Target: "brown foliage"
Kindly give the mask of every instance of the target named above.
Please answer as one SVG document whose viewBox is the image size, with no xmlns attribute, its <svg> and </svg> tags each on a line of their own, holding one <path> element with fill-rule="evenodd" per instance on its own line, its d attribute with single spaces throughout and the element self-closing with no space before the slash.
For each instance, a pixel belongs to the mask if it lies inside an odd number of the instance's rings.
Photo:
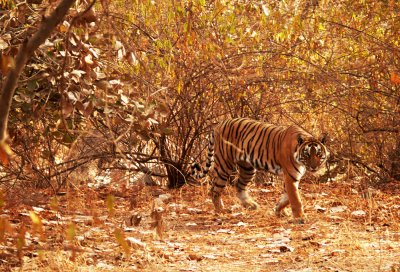
<svg viewBox="0 0 400 272">
<path fill-rule="evenodd" d="M 180 3 L 127 1 L 103 2 L 93 8 L 84 0 L 33 55 L 24 70 L 11 108 L 9 133 L 16 158 L 3 170 L 8 173 L 0 182 L 7 183 L 17 180 L 25 184 L 32 182 L 40 186 L 62 187 L 70 174 L 78 168 L 121 173 L 121 180 L 135 181 L 139 173 L 166 178 L 170 189 L 179 187 L 188 182 L 188 165 L 201 157 L 207 135 L 213 125 L 225 117 L 245 116 L 279 124 L 297 123 L 316 136 L 327 131 L 331 138 L 330 146 L 333 156 L 331 168 L 343 168 L 341 160 L 349 163 L 348 176 L 363 175 L 373 181 L 397 178 L 399 129 L 398 36 L 399 26 L 394 19 L 399 8 L 397 3 L 374 2 L 368 5 L 346 1 L 339 3 L 333 11 L 330 2 L 310 1 L 257 3 L 251 1 L 234 3 L 197 1 Z M 4 28 L 0 44 L 3 56 L 13 56 L 23 40 L 40 22 L 40 14 L 47 14 L 51 8 L 45 0 L 38 4 L 20 4 L 9 8 L 11 12 L 1 18 Z M 31 28 L 22 28 L 22 23 L 36 26 Z"/>
</svg>

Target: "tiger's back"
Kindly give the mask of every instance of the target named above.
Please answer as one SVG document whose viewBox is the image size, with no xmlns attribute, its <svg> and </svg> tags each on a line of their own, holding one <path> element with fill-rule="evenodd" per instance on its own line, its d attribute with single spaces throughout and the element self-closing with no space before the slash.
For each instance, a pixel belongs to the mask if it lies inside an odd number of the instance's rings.
<svg viewBox="0 0 400 272">
<path fill-rule="evenodd" d="M 214 160 L 220 165 L 215 169 L 223 172 L 230 169 L 239 163 L 246 163 L 257 170 L 265 170 L 275 174 L 282 174 L 284 170 L 289 171 L 292 176 L 296 177 L 304 172 L 302 165 L 295 161 L 294 156 L 288 156 L 288 154 L 294 154 L 297 142 L 297 137 L 292 137 L 300 135 L 305 138 L 313 137 L 297 126 L 284 127 L 265 123 L 245 118 L 227 119 L 215 127 L 214 132 L 215 149 Z"/>
</svg>

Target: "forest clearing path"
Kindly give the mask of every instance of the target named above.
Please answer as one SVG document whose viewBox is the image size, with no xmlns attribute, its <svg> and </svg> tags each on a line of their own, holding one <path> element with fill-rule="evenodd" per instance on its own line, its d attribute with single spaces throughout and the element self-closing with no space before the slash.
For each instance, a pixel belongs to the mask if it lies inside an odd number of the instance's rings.
<svg viewBox="0 0 400 272">
<path fill-rule="evenodd" d="M 29 212 L 33 207 L 25 204 L 6 210 L 15 230 L 24 222 L 27 232 L 22 271 L 303 271 L 400 271 L 400 196 L 395 191 L 389 194 L 379 190 L 369 190 L 367 198 L 356 188 L 344 183 L 313 184 L 304 181 L 301 188 L 308 222 L 300 225 L 290 223 L 290 218 L 277 218 L 273 212 L 273 207 L 280 195 L 278 186 L 252 186 L 251 193 L 261 206 L 257 211 L 249 211 L 242 208 L 235 196 L 233 188 L 227 188 L 224 197 L 226 207 L 232 209 L 227 214 L 215 215 L 211 202 L 207 196 L 207 188 L 186 186 L 179 190 L 170 191 L 148 186 L 130 189 L 110 189 L 78 191 L 59 197 L 58 212 L 51 211 L 48 204 L 35 205 L 33 209 L 41 219 L 45 240 L 40 240 Z M 0 268 L 17 271 L 17 253 L 11 251 L 11 237 L 6 244 L 2 245 Z M 162 220 L 155 221 L 150 214 L 154 200 L 153 194 L 164 201 L 156 201 Z M 137 226 L 129 226 L 131 221 L 138 213 L 143 218 Z M 158 231 L 160 238 L 155 228 L 157 222 L 162 224 Z"/>
</svg>

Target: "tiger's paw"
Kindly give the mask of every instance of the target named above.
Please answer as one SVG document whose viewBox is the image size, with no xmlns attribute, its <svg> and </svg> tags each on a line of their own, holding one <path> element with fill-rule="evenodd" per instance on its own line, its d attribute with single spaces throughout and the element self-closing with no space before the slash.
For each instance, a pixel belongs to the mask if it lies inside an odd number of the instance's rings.
<svg viewBox="0 0 400 272">
<path fill-rule="evenodd" d="M 279 210 L 279 209 L 275 207 L 274 212 L 277 217 L 288 217 L 289 215 L 288 211 L 285 209 L 283 209 Z"/>
<path fill-rule="evenodd" d="M 213 199 L 213 203 L 214 205 L 215 211 L 217 214 L 221 213 L 225 213 L 225 208 L 223 202 L 221 198 L 216 198 L 218 199 Z"/>
<path fill-rule="evenodd" d="M 226 210 L 223 204 L 224 203 L 220 203 L 216 204 L 214 202 L 215 212 L 217 214 L 221 214 L 226 212 Z"/>
<path fill-rule="evenodd" d="M 259 204 L 253 200 L 251 199 L 247 199 L 243 201 L 242 204 L 245 208 L 251 210 L 255 210 L 259 208 Z"/>
<path fill-rule="evenodd" d="M 297 224 L 301 225 L 299 224 L 304 224 L 306 223 L 306 219 L 304 217 L 300 217 L 298 218 L 294 218 L 290 220 L 289 219 L 289 223 L 293 224 Z"/>
<path fill-rule="evenodd" d="M 259 206 L 257 202 L 256 202 L 249 196 L 247 191 L 246 190 L 242 190 L 237 192 L 237 196 L 240 200 L 243 206 L 247 209 L 251 210 L 255 210 L 259 208 Z"/>
</svg>

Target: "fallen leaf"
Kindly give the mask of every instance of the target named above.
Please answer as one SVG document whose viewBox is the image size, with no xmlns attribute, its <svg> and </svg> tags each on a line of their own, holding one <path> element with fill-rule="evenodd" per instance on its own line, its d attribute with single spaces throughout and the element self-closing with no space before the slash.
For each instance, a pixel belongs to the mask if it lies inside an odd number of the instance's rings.
<svg viewBox="0 0 400 272">
<path fill-rule="evenodd" d="M 90 54 L 89 54 L 84 57 L 84 61 L 89 65 L 93 65 L 94 63 L 92 59 L 92 55 Z"/>
<path fill-rule="evenodd" d="M 220 229 L 216 231 L 218 232 L 216 233 L 222 233 L 233 234 L 236 232 L 230 229 Z"/>
<path fill-rule="evenodd" d="M 46 210 L 40 207 L 37 207 L 33 206 L 32 209 L 36 212 L 38 213 L 44 211 Z"/>
<path fill-rule="evenodd" d="M 79 223 L 83 223 L 88 225 L 92 225 L 94 220 L 93 216 L 79 215 L 75 215 L 73 218 L 73 222 Z"/>
<path fill-rule="evenodd" d="M 218 258 L 215 254 L 206 254 L 202 255 L 203 258 L 215 260 Z"/>
<path fill-rule="evenodd" d="M 203 210 L 196 208 L 187 208 L 188 212 L 192 214 L 202 214 L 203 212 Z"/>
<path fill-rule="evenodd" d="M 9 47 L 6 41 L 4 41 L 1 37 L 0 40 L 0 50 L 3 50 Z"/>
<path fill-rule="evenodd" d="M 353 211 L 351 214 L 352 217 L 360 218 L 364 218 L 366 216 L 366 212 L 362 210 L 355 210 L 357 211 Z"/>
<path fill-rule="evenodd" d="M 245 223 L 240 221 L 241 222 L 239 222 L 235 225 L 239 227 L 245 226 L 248 226 L 248 223 Z"/>
<path fill-rule="evenodd" d="M 318 205 L 315 205 L 314 208 L 316 211 L 322 213 L 326 211 L 326 208 L 324 208 Z"/>
<path fill-rule="evenodd" d="M 275 258 L 273 254 L 269 253 L 263 253 L 259 255 L 259 257 L 267 259 L 268 260 L 263 260 L 264 263 L 278 263 L 279 261 L 279 259 Z"/>
<path fill-rule="evenodd" d="M 335 221 L 343 221 L 344 219 L 345 218 L 335 215 L 329 215 L 330 220 Z"/>
<path fill-rule="evenodd" d="M 107 270 L 114 270 L 115 267 L 112 265 L 107 264 L 103 262 L 98 262 L 100 263 L 97 263 L 96 267 L 101 269 L 104 270 L 102 269 Z"/>
<path fill-rule="evenodd" d="M 199 255 L 194 253 L 189 253 L 188 255 L 188 259 L 191 260 L 200 261 L 204 259 L 204 256 Z"/>
<path fill-rule="evenodd" d="M 282 252 L 293 252 L 294 250 L 294 248 L 289 246 L 285 244 L 283 244 L 279 246 L 279 251 Z"/>
<path fill-rule="evenodd" d="M 134 226 L 138 226 L 140 223 L 142 219 L 142 217 L 139 213 L 135 213 L 130 216 L 130 217 L 125 220 L 126 226 L 130 227 Z"/>
<path fill-rule="evenodd" d="M 80 78 L 83 74 L 86 74 L 86 72 L 82 70 L 74 70 L 69 74 L 74 75 Z"/>
<path fill-rule="evenodd" d="M 146 247 L 146 243 L 143 242 L 139 239 L 132 237 L 127 237 L 126 240 L 129 245 L 133 247 L 137 247 L 144 248 Z"/>
<path fill-rule="evenodd" d="M 332 213 L 336 213 L 345 212 L 343 211 L 347 210 L 347 206 L 341 205 L 339 206 L 338 206 L 330 208 L 330 212 Z"/>
<path fill-rule="evenodd" d="M 339 249 L 335 249 L 337 250 L 333 250 L 330 254 L 330 256 L 337 256 L 342 254 L 346 252 L 345 250 Z"/>
<path fill-rule="evenodd" d="M 392 71 L 391 74 L 391 76 L 390 81 L 395 85 L 399 85 L 400 83 L 400 77 L 396 72 Z"/>
</svg>

